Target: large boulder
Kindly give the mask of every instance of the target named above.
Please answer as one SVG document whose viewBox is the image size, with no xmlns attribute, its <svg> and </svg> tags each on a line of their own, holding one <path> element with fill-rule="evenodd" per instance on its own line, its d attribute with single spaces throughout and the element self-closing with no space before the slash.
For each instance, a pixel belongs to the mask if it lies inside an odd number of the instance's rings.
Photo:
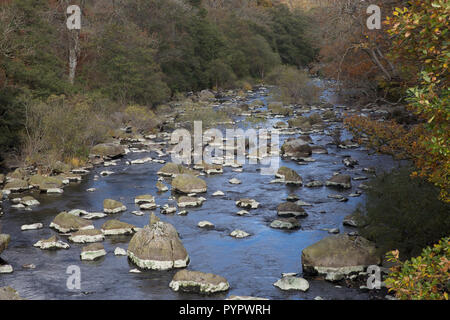
<svg viewBox="0 0 450 320">
<path fill-rule="evenodd" d="M 143 269 L 166 270 L 176 268 L 182 268 L 187 266 L 189 262 L 189 256 L 180 239 L 176 230 L 171 224 L 159 221 L 152 213 L 150 225 L 143 228 L 136 233 L 132 238 L 129 244 L 127 252 L 129 259 L 139 267 Z"/>
<path fill-rule="evenodd" d="M 172 181 L 172 189 L 178 192 L 187 194 L 192 193 L 202 193 L 207 191 L 207 185 L 205 181 L 200 178 L 193 175 L 187 174 L 182 174 L 176 176 Z"/>
<path fill-rule="evenodd" d="M 113 159 L 121 157 L 125 155 L 125 150 L 123 146 L 119 144 L 111 143 L 105 143 L 103 144 L 99 144 L 93 147 L 90 152 L 92 156 L 93 155 L 98 156 L 110 159 Z"/>
<path fill-rule="evenodd" d="M 297 139 L 289 140 L 284 143 L 281 148 L 282 154 L 286 155 L 284 156 L 299 158 L 307 157 L 311 156 L 312 152 L 311 146 L 304 139 L 300 138 Z"/>
<path fill-rule="evenodd" d="M 370 265 L 378 265 L 380 262 L 380 258 L 376 251 L 375 245 L 366 239 L 358 236 L 352 237 L 347 234 L 340 234 L 327 237 L 308 247 L 303 250 L 301 258 L 304 273 L 325 275 L 327 280 L 339 280 L 350 273 L 355 272 L 361 272 Z"/>
<path fill-rule="evenodd" d="M 57 215 L 51 223 L 50 227 L 55 229 L 62 233 L 75 232 L 79 230 L 95 229 L 91 221 L 81 218 L 66 212 L 62 212 Z"/>
<path fill-rule="evenodd" d="M 294 170 L 284 166 L 283 166 L 278 169 L 276 176 L 277 177 L 281 179 L 287 184 L 303 185 L 302 184 L 302 179 L 300 175 L 295 171 Z"/>
<path fill-rule="evenodd" d="M 295 203 L 291 202 L 284 202 L 286 203 L 282 203 L 277 206 L 277 212 L 278 216 L 283 217 L 305 217 L 308 215 L 307 214 L 303 208 L 299 205 Z"/>
<path fill-rule="evenodd" d="M 6 249 L 10 241 L 10 235 L 6 234 L 0 234 L 0 254 Z"/>
<path fill-rule="evenodd" d="M 337 187 L 346 189 L 350 189 L 352 187 L 351 182 L 351 177 L 348 175 L 340 174 L 336 174 L 338 175 L 334 175 L 333 177 L 326 181 L 326 186 Z"/>
<path fill-rule="evenodd" d="M 205 273 L 197 271 L 181 270 L 176 273 L 173 278 L 169 285 L 174 291 L 179 291 L 192 292 L 204 294 L 207 294 L 225 291 L 229 289 L 229 285 L 228 281 L 224 278 L 220 276 L 210 273 Z"/>
</svg>

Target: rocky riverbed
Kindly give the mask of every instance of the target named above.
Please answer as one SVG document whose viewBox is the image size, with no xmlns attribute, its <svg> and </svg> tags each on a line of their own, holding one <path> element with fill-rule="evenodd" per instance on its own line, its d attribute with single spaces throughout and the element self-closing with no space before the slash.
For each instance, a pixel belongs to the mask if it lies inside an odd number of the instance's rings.
<svg viewBox="0 0 450 320">
<path fill-rule="evenodd" d="M 344 129 L 338 138 L 335 129 L 341 129 L 343 113 L 362 113 L 383 116 L 386 112 L 378 109 L 360 110 L 334 104 L 332 90 L 325 90 L 324 103 L 317 106 L 287 106 L 271 101 L 271 89 L 261 87 L 240 96 L 231 91 L 216 99 L 209 91 L 199 94 L 201 100 L 218 110 L 237 109 L 231 118 L 235 127 L 248 128 L 266 128 L 279 134 L 282 153 L 279 172 L 273 175 L 261 175 L 262 164 L 226 165 L 197 164 L 189 167 L 170 164 L 170 130 L 153 135 L 129 137 L 95 147 L 92 151 L 91 165 L 68 172 L 61 167 L 61 174 L 50 177 L 38 175 L 32 170 L 20 169 L 1 177 L 3 197 L 0 221 L 2 234 L 8 234 L 0 246 L 2 269 L 12 272 L 0 273 L 0 287 L 12 287 L 25 299 L 223 299 L 233 295 L 275 299 L 370 299 L 375 293 L 359 288 L 366 281 L 365 266 L 381 262 L 374 255 L 371 245 L 356 235 L 351 218 L 344 219 L 364 200 L 365 182 L 378 173 L 398 165 L 391 157 L 371 154 L 352 140 Z M 66 272 L 69 266 L 79 266 L 81 273 L 81 289 L 68 289 L 66 284 L 69 276 Z M 168 127 L 174 126 L 174 117 L 167 117 Z M 175 274 L 187 265 L 188 272 Z"/>
</svg>

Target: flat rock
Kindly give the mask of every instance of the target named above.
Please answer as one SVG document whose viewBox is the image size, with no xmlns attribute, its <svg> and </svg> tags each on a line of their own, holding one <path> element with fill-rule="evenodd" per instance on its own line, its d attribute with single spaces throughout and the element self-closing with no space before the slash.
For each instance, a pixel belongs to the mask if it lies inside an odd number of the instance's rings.
<svg viewBox="0 0 450 320">
<path fill-rule="evenodd" d="M 305 292 L 309 289 L 309 285 L 308 281 L 300 277 L 289 276 L 285 276 L 273 284 L 282 290 L 297 290 Z"/>
<path fill-rule="evenodd" d="M 210 273 L 205 273 L 197 271 L 181 270 L 176 273 L 173 278 L 169 285 L 169 287 L 176 291 L 192 292 L 204 294 L 211 294 L 213 293 L 226 291 L 230 288 L 228 281 L 224 278 L 220 276 Z"/>
<path fill-rule="evenodd" d="M 105 222 L 101 227 L 101 232 L 105 235 L 120 235 L 133 234 L 135 226 L 118 220 L 113 219 Z"/>
<path fill-rule="evenodd" d="M 81 260 L 88 261 L 92 261 L 104 256 L 107 254 L 102 243 L 93 243 L 82 248 L 82 251 L 80 255 Z"/>
<path fill-rule="evenodd" d="M 57 215 L 51 223 L 50 227 L 55 229 L 62 233 L 66 233 L 74 231 L 92 229 L 94 229 L 92 222 L 87 220 L 65 212 L 61 212 L 61 213 Z"/>
<path fill-rule="evenodd" d="M 308 215 L 307 214 L 303 208 L 299 205 L 295 203 L 291 202 L 284 202 L 286 203 L 282 203 L 277 206 L 277 212 L 278 216 L 283 217 L 305 217 Z"/>
</svg>

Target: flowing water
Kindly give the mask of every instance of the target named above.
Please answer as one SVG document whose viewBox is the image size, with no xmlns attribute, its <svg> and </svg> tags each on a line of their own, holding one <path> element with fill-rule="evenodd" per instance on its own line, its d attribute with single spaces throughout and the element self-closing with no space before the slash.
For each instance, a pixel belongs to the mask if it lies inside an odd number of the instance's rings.
<svg viewBox="0 0 450 320">
<path fill-rule="evenodd" d="M 337 193 L 347 195 L 355 191 L 360 182 L 352 181 L 353 189 L 344 191 L 338 191 L 324 186 L 319 188 L 294 187 L 268 183 L 275 177 L 261 175 L 257 170 L 260 166 L 245 164 L 242 173 L 233 172 L 231 167 L 224 167 L 224 174 L 203 177 L 208 185 L 207 199 L 200 208 L 189 208 L 188 216 L 172 215 L 162 215 L 156 210 L 159 217 L 175 226 L 190 257 L 189 269 L 218 274 L 226 278 L 232 287 L 227 293 L 204 297 L 199 295 L 173 292 L 168 285 L 176 271 L 146 271 L 136 274 L 128 271 L 136 267 L 123 256 L 115 256 L 113 252 L 117 246 L 126 249 L 131 236 L 105 237 L 104 246 L 108 255 L 94 262 L 84 262 L 80 260 L 81 244 L 72 244 L 69 250 L 47 251 L 32 247 L 36 241 L 52 236 L 56 232 L 47 226 L 61 210 L 82 209 L 92 212 L 101 212 L 104 199 L 109 198 L 122 201 L 129 210 L 111 217 L 141 227 L 149 223 L 149 211 L 143 216 L 136 216 L 131 213 L 135 208 L 134 199 L 138 194 L 155 194 L 156 203 L 162 206 L 169 202 L 170 192 L 158 193 L 155 186 L 158 177 L 156 173 L 164 165 L 152 162 L 140 165 L 127 165 L 125 161 L 149 156 L 156 157 L 155 152 L 147 153 L 130 153 L 115 166 L 107 168 L 115 174 L 94 179 L 105 168 L 97 167 L 84 177 L 82 183 L 67 185 L 62 195 L 31 194 L 42 204 L 30 211 L 12 209 L 8 201 L 3 202 L 5 215 L 1 217 L 2 231 L 11 235 L 11 244 L 1 257 L 14 267 L 14 273 L 0 275 L 0 286 L 10 286 L 17 290 L 22 297 L 30 299 L 222 299 L 230 295 L 245 295 L 263 297 L 271 299 L 312 299 L 317 296 L 327 299 L 368 299 L 368 294 L 360 290 L 341 287 L 323 280 L 310 280 L 310 288 L 307 292 L 283 291 L 273 286 L 283 272 L 302 272 L 301 261 L 301 250 L 329 235 L 323 228 L 339 228 L 342 233 L 356 230 L 342 226 L 342 219 L 352 212 L 364 199 L 364 195 L 360 197 L 349 197 L 349 202 L 339 202 L 326 196 Z M 304 183 L 313 180 L 326 181 L 337 171 L 356 177 L 367 175 L 361 169 L 365 167 L 376 167 L 378 172 L 390 169 L 398 165 L 390 156 L 371 155 L 363 148 L 342 150 L 331 144 L 332 138 L 322 133 L 311 135 L 314 145 L 325 145 L 329 154 L 313 154 L 314 162 L 304 165 L 282 160 L 280 164 L 294 169 L 302 176 Z M 293 232 L 269 228 L 270 222 L 277 217 L 276 208 L 290 193 L 294 193 L 302 200 L 313 205 L 305 208 L 309 216 L 300 220 L 302 228 Z M 69 290 L 66 285 L 67 277 L 66 270 L 71 264 L 81 267 L 81 290 Z M 247 216 L 239 216 L 235 213 L 240 210 L 234 202 L 241 198 L 253 198 L 262 205 Z M 236 239 L 228 236 L 233 229 L 241 229 L 251 234 L 247 239 Z M 354 169 L 346 168 L 342 163 L 343 157 L 348 155 L 360 162 Z M 44 229 L 29 231 L 20 231 L 21 224 L 44 223 Z M 213 230 L 199 229 L 197 222 L 207 219 L 217 227 Z M 98 230 L 109 217 L 92 221 Z M 232 185 L 227 181 L 235 176 L 243 182 L 239 185 Z M 267 99 L 261 92 L 256 92 L 249 99 Z M 222 197 L 213 197 L 212 193 L 219 189 L 226 194 Z M 36 264 L 35 270 L 23 269 L 22 264 Z M 333 97 L 332 91 L 326 91 L 325 97 L 329 100 Z M 275 119 L 265 124 L 270 127 L 273 122 L 287 119 Z M 96 188 L 96 192 L 85 192 L 89 188 Z M 280 136 L 281 141 L 291 136 Z M 67 237 L 60 238 L 67 243 Z"/>
</svg>

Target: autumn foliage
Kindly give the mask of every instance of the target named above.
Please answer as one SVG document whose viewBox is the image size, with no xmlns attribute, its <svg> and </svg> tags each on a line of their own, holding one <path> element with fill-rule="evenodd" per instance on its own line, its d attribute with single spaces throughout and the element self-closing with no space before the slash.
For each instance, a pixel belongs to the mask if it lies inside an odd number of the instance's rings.
<svg viewBox="0 0 450 320">
<path fill-rule="evenodd" d="M 396 297 L 403 300 L 449 300 L 449 288 L 450 254 L 450 238 L 446 237 L 432 247 L 428 247 L 424 249 L 421 255 L 403 263 L 399 259 L 399 250 L 392 251 L 388 256 L 388 259 L 397 265 L 391 269 L 393 271 L 385 281 L 389 291 L 395 292 Z"/>
<path fill-rule="evenodd" d="M 425 177 L 441 189 L 441 200 L 450 201 L 450 147 L 449 143 L 450 139 L 449 69 L 450 53 L 448 46 L 449 30 L 450 2 L 442 0 L 438 1 L 429 0 L 427 1 L 410 1 L 407 7 L 395 8 L 391 17 L 387 17 L 385 23 L 389 27 L 388 32 L 392 40 L 390 58 L 397 66 L 403 76 L 406 95 L 409 110 L 417 115 L 423 121 L 412 127 L 405 127 L 392 121 L 384 122 L 355 117 L 347 119 L 346 124 L 357 136 L 367 135 L 369 144 L 379 151 L 402 156 L 413 160 L 418 170 L 413 174 Z"/>
</svg>

